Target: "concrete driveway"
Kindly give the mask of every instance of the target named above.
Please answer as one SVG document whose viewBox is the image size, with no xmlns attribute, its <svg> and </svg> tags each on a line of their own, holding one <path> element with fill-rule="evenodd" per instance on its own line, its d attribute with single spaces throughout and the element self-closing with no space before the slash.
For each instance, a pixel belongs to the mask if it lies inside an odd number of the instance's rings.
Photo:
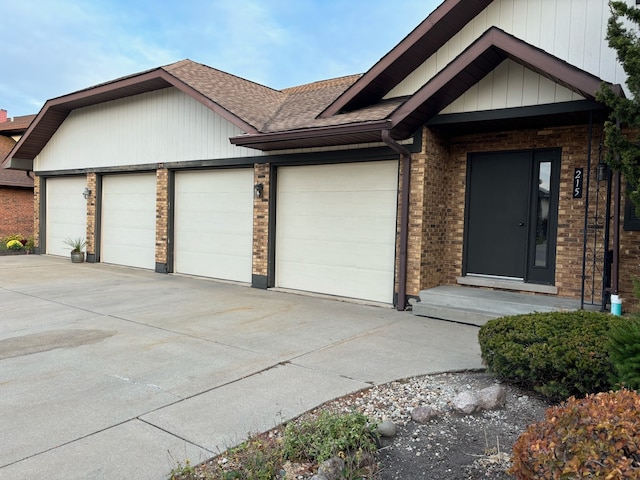
<svg viewBox="0 0 640 480">
<path fill-rule="evenodd" d="M 72 264 L 65 258 L 32 255 L 0 257 L 0 478 L 4 480 L 29 478 L 66 479 L 165 479 L 177 461 L 197 463 L 243 440 L 248 434 L 262 431 L 335 397 L 392 380 L 425 373 L 481 367 L 476 328 L 417 317 L 388 308 L 335 301 L 101 264 Z"/>
</svg>

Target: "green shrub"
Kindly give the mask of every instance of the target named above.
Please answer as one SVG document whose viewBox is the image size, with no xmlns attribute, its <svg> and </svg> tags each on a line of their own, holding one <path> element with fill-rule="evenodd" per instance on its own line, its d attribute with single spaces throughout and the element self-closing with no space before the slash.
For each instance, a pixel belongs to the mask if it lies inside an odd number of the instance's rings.
<svg viewBox="0 0 640 480">
<path fill-rule="evenodd" d="M 318 417 L 312 420 L 291 423 L 287 425 L 284 436 L 284 444 L 285 458 L 294 461 L 322 462 L 334 456 L 345 458 L 346 455 L 353 454 L 357 456 L 375 452 L 377 439 L 376 426 L 369 424 L 368 419 L 365 415 L 359 413 L 339 414 L 322 411 Z"/>
<path fill-rule="evenodd" d="M 538 313 L 505 317 L 490 321 L 480 329 L 479 336 L 482 358 L 490 372 L 502 379 L 536 391 L 556 402 L 572 395 L 581 396 L 611 389 L 614 368 L 607 351 L 607 334 L 612 317 L 602 313 L 582 311 Z"/>
<path fill-rule="evenodd" d="M 510 471 L 518 480 L 541 479 L 601 478 L 606 479 L 640 478 L 640 395 L 635 391 L 621 390 L 616 392 L 601 393 L 578 400 L 572 396 L 567 402 L 547 410 L 544 421 L 529 426 L 513 446 L 513 464 Z"/>
<path fill-rule="evenodd" d="M 614 383 L 636 390 L 640 390 L 640 318 L 622 318 L 618 317 L 611 325 L 609 332 L 609 341 L 608 346 L 610 358 L 615 367 L 616 375 L 614 379 Z"/>
</svg>

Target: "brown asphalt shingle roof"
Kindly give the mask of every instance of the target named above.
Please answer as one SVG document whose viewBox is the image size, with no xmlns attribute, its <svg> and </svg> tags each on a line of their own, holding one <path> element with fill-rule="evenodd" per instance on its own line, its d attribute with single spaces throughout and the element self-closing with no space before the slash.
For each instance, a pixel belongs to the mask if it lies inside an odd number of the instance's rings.
<svg viewBox="0 0 640 480">
<path fill-rule="evenodd" d="M 8 120 L 0 123 L 0 134 L 6 135 L 9 134 L 20 134 L 24 133 L 30 124 L 37 115 L 27 115 L 25 116 L 19 116 L 15 117 L 11 120 Z"/>
<path fill-rule="evenodd" d="M 199 63 L 186 59 L 161 68 L 222 107 L 253 126 L 259 130 L 273 115 L 286 97 L 284 93 Z"/>
<path fill-rule="evenodd" d="M 343 115 L 339 115 L 329 118 L 318 118 L 319 114 L 332 102 L 361 77 L 354 75 L 297 86 L 279 91 L 190 60 L 186 59 L 161 68 L 237 117 L 245 121 L 261 132 L 270 133 L 315 127 L 330 126 L 366 121 L 383 119 L 399 105 L 402 101 L 385 102 Z"/>
<path fill-rule="evenodd" d="M 340 125 L 366 121 L 385 119 L 402 101 L 396 100 L 389 102 L 384 102 L 346 114 L 338 115 L 328 118 L 318 118 L 319 114 L 348 88 L 359 79 L 361 75 L 353 75 L 330 80 L 321 81 L 284 90 L 286 97 L 277 112 L 261 130 L 265 133 L 288 131 L 307 128 Z"/>
<path fill-rule="evenodd" d="M 10 170 L 2 167 L 3 161 L 16 143 L 12 138 L 0 134 L 0 187 L 6 186 L 13 187 L 20 187 L 33 188 L 33 179 L 27 175 L 25 171 Z"/>
</svg>

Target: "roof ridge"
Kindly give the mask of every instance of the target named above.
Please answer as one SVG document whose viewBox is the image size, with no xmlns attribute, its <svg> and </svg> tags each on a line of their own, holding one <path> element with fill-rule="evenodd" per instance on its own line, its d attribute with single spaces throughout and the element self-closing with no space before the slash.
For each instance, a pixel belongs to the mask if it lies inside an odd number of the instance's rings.
<svg viewBox="0 0 640 480">
<path fill-rule="evenodd" d="M 207 65 L 203 63 L 197 62 L 187 58 L 161 67 L 160 68 L 170 73 L 174 70 L 184 66 L 192 65 L 204 68 L 226 76 L 235 78 L 245 83 L 249 83 L 259 87 L 264 88 L 270 90 L 274 92 L 281 92 L 281 91 L 255 81 L 241 77 L 238 75 Z"/>
<path fill-rule="evenodd" d="M 350 81 L 350 85 L 364 74 L 358 73 L 356 74 L 352 74 L 326 79 L 319 80 L 299 85 L 288 87 L 281 90 L 282 92 L 287 93 L 298 91 L 302 89 L 310 88 L 314 86 L 329 85 L 333 86 L 336 83 L 343 81 Z"/>
</svg>

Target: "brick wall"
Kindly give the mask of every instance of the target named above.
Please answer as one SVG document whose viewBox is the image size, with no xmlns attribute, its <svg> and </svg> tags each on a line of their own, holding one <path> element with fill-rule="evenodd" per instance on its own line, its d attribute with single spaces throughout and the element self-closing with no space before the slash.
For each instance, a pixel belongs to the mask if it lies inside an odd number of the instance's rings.
<svg viewBox="0 0 640 480">
<path fill-rule="evenodd" d="M 155 253 L 155 259 L 156 263 L 167 264 L 168 258 L 168 231 L 169 209 L 169 189 L 168 185 L 169 179 L 169 173 L 167 169 L 163 168 L 159 168 L 156 172 L 156 230 Z"/>
<path fill-rule="evenodd" d="M 447 152 L 446 145 L 438 135 L 427 130 L 424 132 L 421 152 L 412 154 L 410 179 L 408 244 L 407 249 L 407 272 L 406 293 L 410 296 L 418 296 L 421 289 L 429 288 L 438 285 L 442 282 L 442 258 L 444 246 L 445 227 L 443 222 L 445 214 L 444 195 L 444 171 L 446 167 Z M 401 161 L 400 170 L 398 208 L 398 218 L 400 218 L 403 166 Z M 396 261 L 396 280 L 398 277 L 400 258 Z M 400 221 L 398 221 L 398 240 L 400 233 Z M 396 293 L 399 286 L 396 281 Z M 399 242 L 396 250 L 399 252 Z"/>
<path fill-rule="evenodd" d="M 96 238 L 95 234 L 96 224 L 96 197 L 97 175 L 94 173 L 87 173 L 87 188 L 91 190 L 91 194 L 87 200 L 87 212 L 86 239 L 87 243 L 86 248 L 87 255 L 91 254 L 95 254 L 96 248 Z"/>
<path fill-rule="evenodd" d="M 270 190 L 270 164 L 255 164 L 254 169 L 254 184 L 263 184 L 263 193 L 262 198 L 254 198 L 253 215 L 253 236 L 252 271 L 253 275 L 267 276 L 268 268 L 268 234 Z"/>
<path fill-rule="evenodd" d="M 40 191 L 41 179 L 39 176 L 35 176 L 34 180 L 33 201 L 33 224 L 32 226 L 34 238 L 34 247 L 36 250 L 39 246 L 40 224 Z"/>
<path fill-rule="evenodd" d="M 425 166 L 421 258 L 422 272 L 420 280 L 421 288 L 427 288 L 439 284 L 456 284 L 456 278 L 462 274 L 463 264 L 464 220 L 467 158 L 469 153 L 496 151 L 561 148 L 561 182 L 560 186 L 556 272 L 555 277 L 559 295 L 580 298 L 582 285 L 583 236 L 585 199 L 572 199 L 572 184 L 574 168 L 586 167 L 589 138 L 588 126 L 571 126 L 554 128 L 491 133 L 451 137 L 445 139 L 425 130 L 423 153 L 414 155 L 415 168 L 419 169 L 423 161 Z M 640 248 L 640 242 L 635 237 L 624 236 L 629 254 L 625 260 L 628 264 Z M 592 144 L 592 164 L 596 164 L 601 131 L 599 127 L 594 129 Z M 412 251 L 412 262 L 417 262 L 421 252 Z"/>
<path fill-rule="evenodd" d="M 34 234 L 34 191 L 28 188 L 0 187 L 0 237 L 16 234 L 28 237 Z"/>
</svg>

